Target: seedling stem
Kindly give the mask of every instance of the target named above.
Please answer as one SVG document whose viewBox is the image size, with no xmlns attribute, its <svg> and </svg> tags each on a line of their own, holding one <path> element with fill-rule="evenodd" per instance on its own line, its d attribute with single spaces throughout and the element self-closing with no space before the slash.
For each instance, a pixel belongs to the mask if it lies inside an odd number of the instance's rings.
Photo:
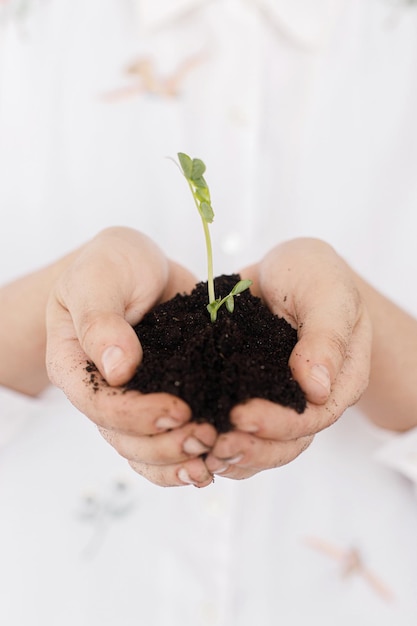
<svg viewBox="0 0 417 626">
<path fill-rule="evenodd" d="M 234 309 L 234 297 L 248 288 L 252 284 L 252 280 L 243 280 L 238 282 L 226 297 L 216 299 L 214 283 L 213 259 L 211 239 L 209 229 L 209 224 L 213 222 L 214 216 L 214 212 L 212 207 L 209 189 L 203 175 L 206 169 L 205 165 L 201 159 L 193 159 L 186 154 L 180 152 L 178 155 L 180 169 L 187 181 L 202 221 L 205 239 L 207 260 L 208 274 L 207 284 L 208 286 L 208 303 L 207 307 L 212 322 L 216 321 L 219 308 L 224 304 L 229 312 L 232 313 Z"/>
</svg>

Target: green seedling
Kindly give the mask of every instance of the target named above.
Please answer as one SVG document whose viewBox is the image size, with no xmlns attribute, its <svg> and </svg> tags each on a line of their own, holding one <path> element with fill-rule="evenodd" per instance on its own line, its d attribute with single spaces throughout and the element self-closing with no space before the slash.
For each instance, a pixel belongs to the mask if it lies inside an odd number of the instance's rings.
<svg viewBox="0 0 417 626">
<path fill-rule="evenodd" d="M 213 261 L 212 247 L 209 226 L 213 221 L 214 217 L 214 213 L 211 202 L 210 192 L 204 177 L 206 167 L 202 160 L 197 158 L 193 159 L 184 153 L 180 152 L 178 156 L 180 168 L 189 186 L 202 221 L 204 232 L 207 256 L 208 278 L 207 282 L 208 286 L 208 303 L 207 308 L 212 322 L 216 322 L 218 310 L 224 304 L 229 312 L 232 313 L 234 309 L 234 297 L 249 288 L 252 283 L 252 280 L 241 280 L 234 286 L 228 295 L 223 298 L 216 298 L 214 284 Z"/>
</svg>

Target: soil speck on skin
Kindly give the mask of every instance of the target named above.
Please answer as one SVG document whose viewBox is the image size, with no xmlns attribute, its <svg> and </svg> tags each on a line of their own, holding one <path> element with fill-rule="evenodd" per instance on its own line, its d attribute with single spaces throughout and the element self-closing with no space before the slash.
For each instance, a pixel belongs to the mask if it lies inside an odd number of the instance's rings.
<svg viewBox="0 0 417 626">
<path fill-rule="evenodd" d="M 212 323 L 206 308 L 207 302 L 207 283 L 199 283 L 190 295 L 180 294 L 151 310 L 134 329 L 143 347 L 143 360 L 135 375 L 125 387 L 125 391 L 138 390 L 143 393 L 166 392 L 182 398 L 191 407 L 193 420 L 200 422 L 206 421 L 212 423 L 219 432 L 227 432 L 232 428 L 229 418 L 230 411 L 235 405 L 253 398 L 263 398 L 294 409 L 298 413 L 302 413 L 306 406 L 305 396 L 299 385 L 292 377 L 288 362 L 292 350 L 297 340 L 297 333 L 285 320 L 273 315 L 261 301 L 247 290 L 235 298 L 235 310 L 231 315 L 223 305 L 219 311 L 217 321 Z M 239 279 L 238 275 L 224 276 L 215 279 L 217 297 L 227 295 Z"/>
<path fill-rule="evenodd" d="M 108 386 L 106 381 L 103 378 L 99 372 L 95 364 L 91 361 L 87 361 L 87 366 L 86 364 L 85 371 L 89 374 L 88 383 L 93 388 L 94 393 L 98 392 L 103 385 Z"/>
</svg>

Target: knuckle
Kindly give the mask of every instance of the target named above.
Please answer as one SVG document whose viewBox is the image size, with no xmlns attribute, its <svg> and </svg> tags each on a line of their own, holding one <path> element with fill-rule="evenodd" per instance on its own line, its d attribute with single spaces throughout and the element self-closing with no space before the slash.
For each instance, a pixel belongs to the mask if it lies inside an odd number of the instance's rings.
<svg viewBox="0 0 417 626">
<path fill-rule="evenodd" d="M 96 312 L 89 310 L 81 313 L 78 321 L 79 335 L 80 343 L 85 350 L 87 346 L 94 344 L 98 334 L 102 332 L 103 324 L 103 315 L 98 316 Z"/>
<path fill-rule="evenodd" d="M 348 346 L 345 336 L 338 332 L 333 332 L 328 338 L 328 343 L 331 350 L 335 353 L 338 358 L 345 359 L 347 354 Z"/>
</svg>

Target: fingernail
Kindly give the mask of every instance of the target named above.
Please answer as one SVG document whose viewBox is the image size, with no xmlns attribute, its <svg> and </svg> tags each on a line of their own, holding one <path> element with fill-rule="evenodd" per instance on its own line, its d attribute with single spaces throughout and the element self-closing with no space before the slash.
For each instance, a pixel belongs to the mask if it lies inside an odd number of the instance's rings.
<svg viewBox="0 0 417 626">
<path fill-rule="evenodd" d="M 310 373 L 310 379 L 317 383 L 328 395 L 330 393 L 331 385 L 330 375 L 328 370 L 325 366 L 320 364 L 316 364 L 311 368 Z"/>
<path fill-rule="evenodd" d="M 110 346 L 105 349 L 102 355 L 102 365 L 106 379 L 123 361 L 124 359 L 124 353 L 120 347 L 116 346 Z"/>
<path fill-rule="evenodd" d="M 187 454 L 194 455 L 199 455 L 208 452 L 209 448 L 197 439 L 194 437 L 188 437 L 183 444 L 183 449 Z"/>
<path fill-rule="evenodd" d="M 213 473 L 217 475 L 218 474 L 222 474 L 228 470 L 229 468 L 229 466 L 227 465 L 223 465 L 217 469 L 213 470 Z"/>
<path fill-rule="evenodd" d="M 195 483 L 190 477 L 188 471 L 184 468 L 180 468 L 177 473 L 178 477 L 183 483 L 190 484 L 195 484 Z"/>
<path fill-rule="evenodd" d="M 162 416 L 156 420 L 155 425 L 158 429 L 163 430 L 169 430 L 177 427 L 181 424 L 178 421 L 173 418 L 169 416 Z"/>
<path fill-rule="evenodd" d="M 243 458 L 243 454 L 238 454 L 233 457 L 229 458 L 223 459 L 225 461 L 229 464 L 235 464 L 239 463 L 242 459 Z"/>
</svg>

